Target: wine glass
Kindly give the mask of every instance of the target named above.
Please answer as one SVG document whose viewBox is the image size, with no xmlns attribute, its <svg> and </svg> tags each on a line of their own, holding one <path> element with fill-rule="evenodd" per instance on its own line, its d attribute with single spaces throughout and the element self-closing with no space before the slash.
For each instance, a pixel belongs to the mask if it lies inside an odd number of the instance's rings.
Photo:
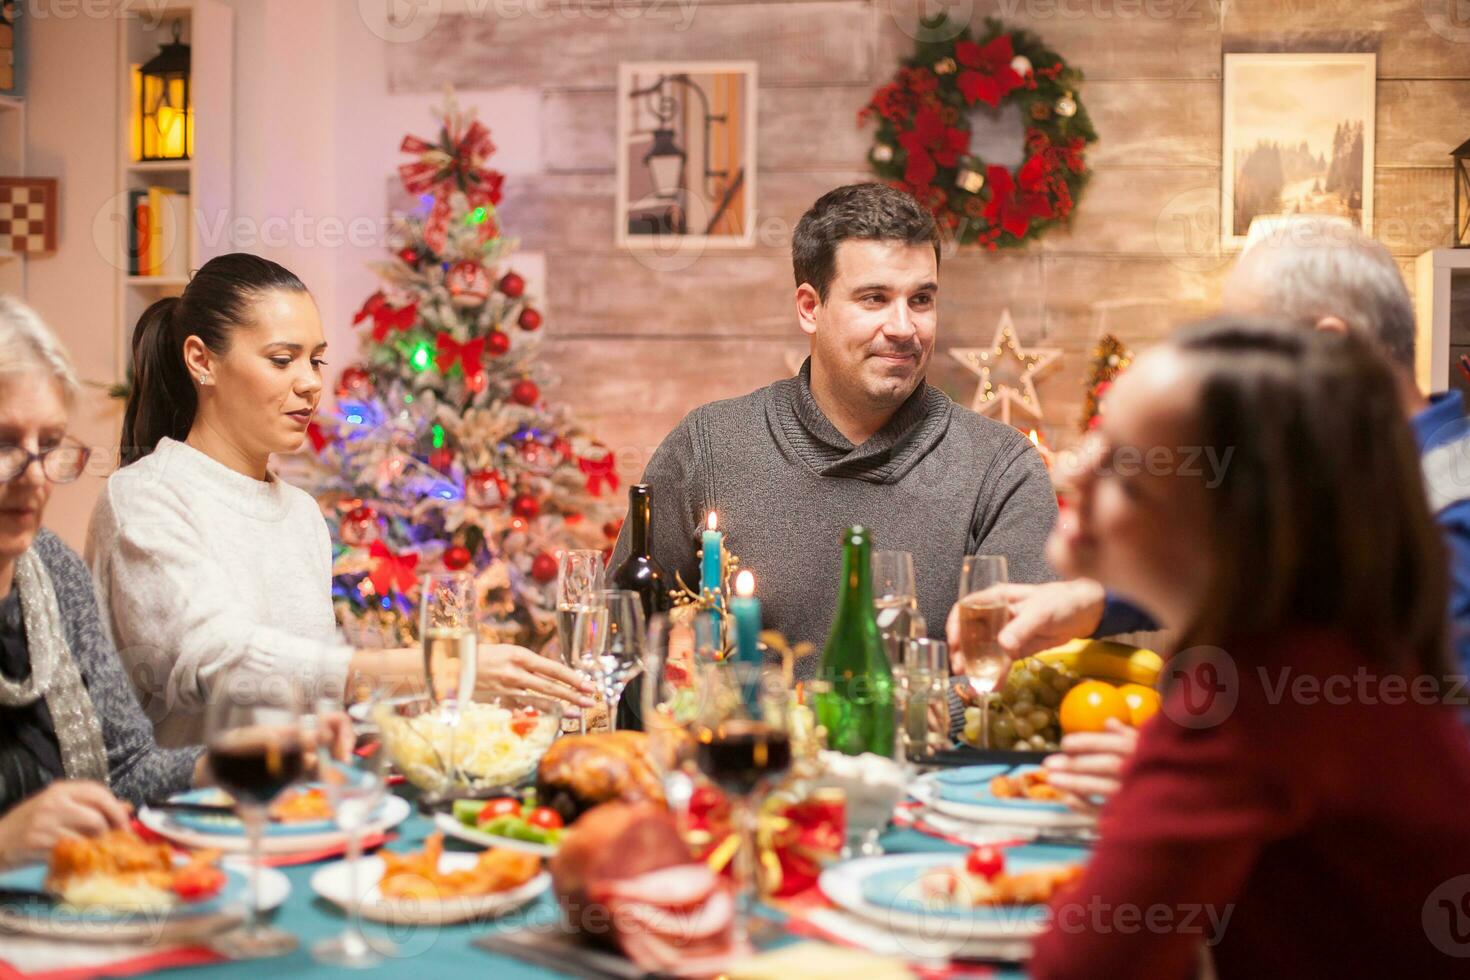
<svg viewBox="0 0 1470 980">
<path fill-rule="evenodd" d="M 918 606 L 913 557 L 910 553 L 901 551 L 874 551 L 872 559 L 872 586 L 876 619 L 880 633 L 906 639 L 925 634 L 926 628 Z"/>
<path fill-rule="evenodd" d="M 283 955 L 297 948 L 297 938 L 284 930 L 261 924 L 259 916 L 259 874 L 262 838 L 270 804 L 282 791 L 302 776 L 307 756 L 307 736 L 302 723 L 305 696 L 298 686 L 283 678 L 244 674 L 231 677 L 205 708 L 206 761 L 213 782 L 233 797 L 235 810 L 246 831 L 249 850 L 249 886 L 245 925 L 217 940 L 214 947 L 230 959 L 250 959 Z"/>
<path fill-rule="evenodd" d="M 932 754 L 936 724 L 931 719 L 931 712 L 937 704 L 946 735 L 948 730 L 948 708 L 946 695 L 948 687 L 949 667 L 948 647 L 945 641 L 923 638 L 905 640 L 902 656 L 904 667 L 900 693 L 903 700 L 902 713 L 902 741 L 907 761 L 922 762 Z"/>
<path fill-rule="evenodd" d="M 354 906 L 342 934 L 319 941 L 311 948 L 312 957 L 319 962 L 338 966 L 360 968 L 375 966 L 383 960 L 383 953 L 394 951 L 390 940 L 376 937 L 371 944 L 361 931 L 357 906 L 362 900 L 358 878 L 362 849 L 362 832 L 372 821 L 386 794 L 388 771 L 388 753 L 381 741 L 374 741 L 356 750 L 346 761 L 335 759 L 329 751 L 318 751 L 319 775 L 332 810 L 335 823 L 346 835 L 349 893 Z M 338 699 L 325 698 L 317 700 L 316 711 L 318 717 L 343 711 L 343 704 Z M 359 700 L 367 703 L 369 719 L 375 718 L 379 698 L 375 693 Z"/>
<path fill-rule="evenodd" d="M 699 721 L 701 694 L 690 628 L 672 628 L 665 614 L 656 614 L 649 620 L 643 656 L 643 680 L 640 686 L 642 723 L 649 740 L 650 754 L 658 769 L 668 805 L 682 833 L 687 835 L 689 811 L 694 785 L 690 770 L 694 740 L 690 729 Z"/>
<path fill-rule="evenodd" d="M 1004 677 L 1011 659 L 999 645 L 998 636 L 1008 619 L 1008 609 L 1005 599 L 991 588 L 1008 582 L 1006 557 L 995 555 L 975 555 L 964 558 L 959 591 L 960 662 L 972 689 L 979 697 L 982 710 L 981 748 L 989 748 L 989 694 L 994 691 Z"/>
<path fill-rule="evenodd" d="M 575 669 L 579 666 L 572 649 L 574 625 L 578 611 L 597 604 L 597 596 L 604 588 L 605 563 L 602 551 L 593 549 L 568 549 L 559 554 L 556 603 L 556 624 L 559 649 L 564 663 Z M 563 717 L 562 728 L 564 732 L 579 730 L 585 733 L 585 715 L 579 707 L 571 705 Z"/>
<path fill-rule="evenodd" d="M 462 702 L 474 699 L 478 637 L 477 622 L 477 594 L 473 576 L 466 572 L 444 572 L 426 574 L 421 581 L 420 629 L 426 676 L 431 701 L 447 709 L 448 716 L 457 717 Z"/>
<path fill-rule="evenodd" d="M 711 665 L 702 675 L 705 685 L 695 743 L 695 757 L 700 770 L 724 791 L 730 805 L 731 822 L 740 840 L 734 859 L 738 900 L 736 923 L 736 942 L 744 942 L 749 936 L 749 919 L 756 898 L 758 857 L 757 826 L 760 799 L 765 790 L 792 766 L 792 752 L 789 728 L 789 699 L 760 698 L 758 705 L 749 705 L 743 695 L 741 681 L 726 663 Z"/>
<path fill-rule="evenodd" d="M 625 685 L 643 669 L 643 654 L 646 637 L 642 602 L 639 593 L 626 590 L 604 590 L 599 594 L 601 609 L 579 612 L 579 623 L 583 622 L 592 627 L 589 631 L 578 625 L 574 637 L 574 662 L 590 676 L 598 688 L 606 705 L 610 730 L 615 729 L 618 707 Z"/>
</svg>

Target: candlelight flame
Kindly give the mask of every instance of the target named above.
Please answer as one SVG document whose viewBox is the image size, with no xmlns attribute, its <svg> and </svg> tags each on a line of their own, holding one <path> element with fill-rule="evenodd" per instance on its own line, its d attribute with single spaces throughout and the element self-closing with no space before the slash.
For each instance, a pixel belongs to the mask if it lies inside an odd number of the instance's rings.
<svg viewBox="0 0 1470 980">
<path fill-rule="evenodd" d="M 713 511 L 709 511 L 707 519 L 707 526 L 708 530 L 713 531 L 717 529 L 717 514 Z"/>
<path fill-rule="evenodd" d="M 749 597 L 753 595 L 755 584 L 753 573 L 748 570 L 743 570 L 737 574 L 736 583 L 736 591 L 739 596 L 744 597 Z"/>
<path fill-rule="evenodd" d="M 1029 432 L 1028 437 L 1033 446 L 1040 447 L 1041 443 L 1040 444 L 1039 434 L 1037 430 L 1033 428 Z"/>
</svg>

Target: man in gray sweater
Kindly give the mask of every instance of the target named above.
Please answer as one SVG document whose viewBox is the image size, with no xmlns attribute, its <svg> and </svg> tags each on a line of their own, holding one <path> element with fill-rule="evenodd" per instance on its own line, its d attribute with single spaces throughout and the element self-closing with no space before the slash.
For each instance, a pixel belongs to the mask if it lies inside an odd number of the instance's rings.
<svg viewBox="0 0 1470 980">
<path fill-rule="evenodd" d="M 867 183 L 840 187 L 822 196 L 799 222 L 793 237 L 796 317 L 812 352 L 799 374 L 741 397 L 707 404 L 689 413 L 659 446 L 642 477 L 652 488 L 651 550 L 665 570 L 697 589 L 699 569 L 695 554 L 708 512 L 716 511 L 729 548 L 756 576 L 766 624 L 794 642 L 825 643 L 839 590 L 842 530 L 855 523 L 869 528 L 874 547 L 913 553 L 919 602 L 931 635 L 942 637 L 946 615 L 955 601 L 963 557 L 979 553 L 1006 555 L 1012 582 L 1040 582 L 1052 578 L 1042 548 L 1058 513 L 1055 495 L 1041 457 L 1018 430 L 958 406 L 924 380 L 937 335 L 940 241 L 932 216 L 913 197 L 882 184 Z M 608 567 L 617 567 L 630 550 L 626 527 Z M 798 677 L 815 675 L 815 657 L 798 664 Z"/>
</svg>

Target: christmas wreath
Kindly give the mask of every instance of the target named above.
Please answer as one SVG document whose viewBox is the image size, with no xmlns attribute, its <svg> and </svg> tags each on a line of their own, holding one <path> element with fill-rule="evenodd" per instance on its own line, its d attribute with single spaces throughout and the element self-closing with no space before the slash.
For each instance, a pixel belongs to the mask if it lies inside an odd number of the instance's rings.
<svg viewBox="0 0 1470 980">
<path fill-rule="evenodd" d="M 904 61 L 892 80 L 877 90 L 858 116 L 859 126 L 877 120 L 877 133 L 868 158 L 874 172 L 890 185 L 909 192 L 932 210 L 940 224 L 962 244 L 979 244 L 991 249 L 1020 246 L 1068 217 L 1087 178 L 1083 148 L 1098 138 L 1077 93 L 1083 75 L 1029 32 L 1005 29 L 998 20 L 988 19 L 979 37 L 941 17 L 924 20 L 915 54 Z M 1011 99 L 1019 104 L 1025 124 L 1025 159 L 1014 169 L 987 163 L 970 152 L 970 112 L 981 103 L 995 109 Z"/>
</svg>

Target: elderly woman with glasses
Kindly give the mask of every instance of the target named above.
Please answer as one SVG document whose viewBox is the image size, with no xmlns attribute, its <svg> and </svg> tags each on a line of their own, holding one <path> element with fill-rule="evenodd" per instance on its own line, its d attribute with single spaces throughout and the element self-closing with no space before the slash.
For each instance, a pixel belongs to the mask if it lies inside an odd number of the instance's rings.
<svg viewBox="0 0 1470 980">
<path fill-rule="evenodd" d="M 15 300 L 0 295 L 0 865 L 47 850 L 57 838 L 70 834 L 93 834 L 128 823 L 127 801 L 135 804 L 187 788 L 198 781 L 202 770 L 200 749 L 160 749 L 113 646 L 100 621 L 89 572 L 79 558 L 53 534 L 41 528 L 42 515 L 53 484 L 77 480 L 87 464 L 88 450 L 66 434 L 69 412 L 78 386 L 66 353 L 33 312 Z"/>
</svg>

